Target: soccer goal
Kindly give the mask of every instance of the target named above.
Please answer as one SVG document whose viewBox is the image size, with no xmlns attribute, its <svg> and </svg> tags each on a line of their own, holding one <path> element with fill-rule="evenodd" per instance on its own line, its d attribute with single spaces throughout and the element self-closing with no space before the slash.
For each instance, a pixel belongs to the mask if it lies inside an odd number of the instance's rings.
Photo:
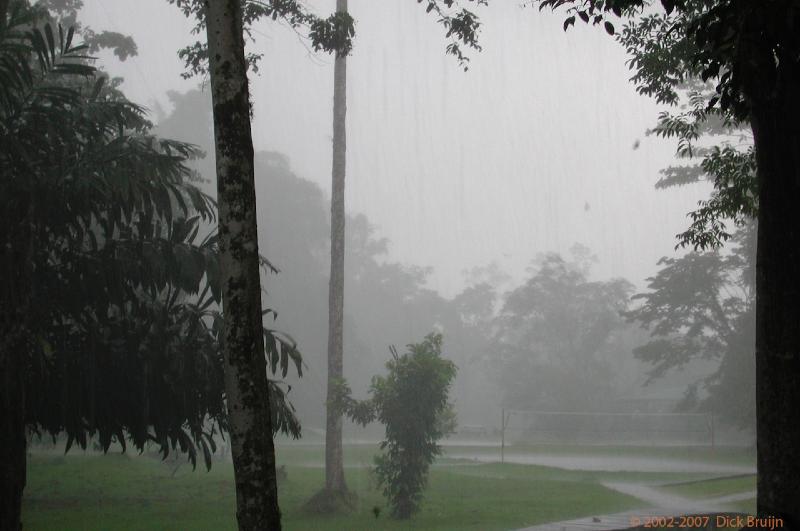
<svg viewBox="0 0 800 531">
<path fill-rule="evenodd" d="M 714 446 L 714 417 L 707 413 L 630 413 L 542 411 L 501 409 L 501 447 L 511 444 L 566 444 L 589 445 L 641 445 L 668 446 L 672 445 L 693 446 L 697 445 Z"/>
</svg>

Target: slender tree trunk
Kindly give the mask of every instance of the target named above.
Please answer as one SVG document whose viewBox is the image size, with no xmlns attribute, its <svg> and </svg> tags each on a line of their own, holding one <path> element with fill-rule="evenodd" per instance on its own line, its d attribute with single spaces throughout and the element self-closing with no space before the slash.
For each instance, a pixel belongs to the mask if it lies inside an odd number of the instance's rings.
<svg viewBox="0 0 800 531">
<path fill-rule="evenodd" d="M 332 392 L 335 383 L 343 377 L 343 318 L 344 294 L 345 217 L 344 198 L 346 168 L 346 55 L 337 53 L 335 60 L 334 75 L 333 136 L 332 189 L 331 214 L 331 258 L 329 288 L 328 374 L 328 402 L 332 400 Z M 342 416 L 328 407 L 326 418 L 326 489 L 330 492 L 346 492 L 347 489 L 344 476 L 342 442 Z M 347 0 L 337 0 L 337 12 L 347 12 Z"/>
<path fill-rule="evenodd" d="M 10 0 L 0 0 L 0 28 L 6 25 L 8 17 L 9 6 Z"/>
<path fill-rule="evenodd" d="M 225 385 L 236 488 L 237 518 L 240 531 L 281 530 L 280 514 L 278 506 L 274 448 L 263 341 L 254 177 L 254 157 L 251 132 L 249 95 L 242 28 L 241 4 L 239 0 L 205 0 L 215 135 L 219 217 L 219 237 L 224 328 L 222 341 L 225 367 Z"/>
<path fill-rule="evenodd" d="M 754 104 L 751 117 L 755 141 L 760 191 L 759 205 L 757 265 L 757 305 L 756 358 L 758 477 L 758 512 L 760 516 L 779 516 L 786 520 L 785 529 L 800 529 L 800 394 L 800 318 L 797 313 L 800 302 L 800 218 L 798 214 L 800 203 L 800 67 L 782 62 L 773 92 L 764 95 Z M 774 61 L 770 55 L 765 61 Z"/>
</svg>

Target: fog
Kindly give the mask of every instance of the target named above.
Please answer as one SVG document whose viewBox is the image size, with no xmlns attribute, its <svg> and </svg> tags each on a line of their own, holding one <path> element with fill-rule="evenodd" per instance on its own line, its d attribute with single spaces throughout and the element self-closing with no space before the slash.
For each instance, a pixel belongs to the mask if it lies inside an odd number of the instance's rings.
<svg viewBox="0 0 800 531">
<path fill-rule="evenodd" d="M 655 271 L 658 258 L 672 254 L 676 234 L 686 228 L 686 215 L 710 190 L 702 185 L 664 191 L 654 190 L 659 170 L 673 162 L 675 144 L 646 136 L 661 109 L 651 99 L 636 94 L 624 49 L 597 28 L 578 27 L 563 33 L 559 16 L 506 1 L 481 11 L 483 52 L 470 54 L 469 72 L 463 72 L 454 58 L 444 54 L 445 41 L 436 20 L 412 1 L 361 2 L 350 5 L 358 31 L 348 66 L 348 154 L 346 202 L 348 212 L 363 213 L 390 244 L 390 257 L 400 263 L 432 267 L 430 286 L 445 296 L 452 296 L 464 286 L 462 271 L 494 262 L 519 281 L 531 260 L 540 252 L 565 252 L 578 241 L 598 254 L 597 277 L 621 276 L 639 285 Z M 256 43 L 248 49 L 264 55 L 262 73 L 250 77 L 254 108 L 253 136 L 256 149 L 285 154 L 296 174 L 317 184 L 329 195 L 330 186 L 333 59 L 321 53 L 314 54 L 296 32 L 280 23 L 259 23 Z M 155 0 L 139 2 L 86 1 L 86 24 L 131 33 L 139 46 L 139 55 L 122 64 L 109 57 L 103 67 L 124 79 L 123 87 L 131 99 L 168 112 L 170 90 L 185 91 L 198 86 L 198 80 L 182 81 L 183 65 L 173 51 L 194 41 L 187 31 L 192 27 L 178 10 Z M 315 13 L 332 12 L 334 2 L 311 2 Z"/>
<path fill-rule="evenodd" d="M 358 400 L 374 392 L 373 376 L 386 375 L 393 345 L 401 352 L 433 331 L 443 334 L 442 356 L 458 367 L 448 398 L 456 419 L 436 466 L 537 465 L 527 470 L 561 470 L 568 481 L 592 473 L 592 486 L 642 502 L 575 512 L 574 518 L 681 502 L 651 491 L 661 484 L 754 474 L 753 293 L 754 227 L 747 225 L 717 252 L 680 247 L 678 236 L 692 224 L 689 215 L 714 190 L 707 178 L 681 186 L 655 188 L 665 169 L 677 164 L 678 141 L 651 134 L 661 111 L 676 110 L 637 92 L 625 48 L 599 26 L 580 24 L 563 31 L 564 14 L 506 0 L 470 7 L 481 17 L 480 50 L 467 50 L 468 70 L 444 50 L 448 42 L 436 18 L 413 0 L 349 0 L 356 33 L 347 65 L 346 239 L 344 305 L 344 378 Z M 257 22 L 246 51 L 263 55 L 258 73 L 250 71 L 259 249 L 280 272 L 262 275 L 264 307 L 277 312 L 265 325 L 290 335 L 303 357 L 303 375 L 280 376 L 302 427 L 302 437 L 277 436 L 278 464 L 288 463 L 290 486 L 299 467 L 322 468 L 326 408 L 334 58 L 313 50 L 303 31 L 278 20 Z M 109 50 L 98 51 L 96 66 L 117 78 L 126 97 L 147 107 L 157 135 L 195 144 L 205 155 L 189 162 L 206 193 L 216 196 L 213 120 L 209 79 L 181 77 L 186 70 L 177 50 L 205 37 L 192 34 L 193 22 L 164 0 L 85 0 L 78 17 L 84 26 L 131 35 L 139 52 L 123 62 Z M 347 471 L 373 465 L 362 449 L 384 438 L 383 424 L 360 425 L 347 419 L 343 430 Z M 755 496 L 749 483 L 732 497 L 685 509 L 728 509 Z M 302 5 L 323 16 L 335 11 L 336 1 L 308 0 Z M 220 467 L 230 460 L 227 440 L 218 436 Z M 519 472 L 501 468 L 486 477 L 512 478 Z M 718 297 L 725 309 L 721 325 L 714 314 Z M 214 223 L 205 219 L 201 233 L 213 232 Z"/>
<path fill-rule="evenodd" d="M 558 15 L 507 2 L 482 11 L 481 52 L 470 52 L 469 70 L 464 72 L 453 57 L 445 55 L 441 27 L 413 2 L 354 2 L 350 9 L 358 24 L 353 53 L 348 59 L 348 145 L 346 207 L 351 216 L 364 215 L 376 239 L 387 239 L 386 252 L 378 261 L 428 269 L 423 285 L 440 298 L 451 299 L 468 286 L 469 271 L 491 265 L 506 276 L 499 292 L 521 283 L 533 261 L 544 252 L 567 254 L 574 243 L 585 245 L 597 259 L 590 273 L 593 281 L 621 277 L 642 289 L 661 257 L 675 255 L 676 234 L 685 229 L 688 213 L 710 190 L 703 184 L 656 191 L 659 171 L 674 162 L 675 143 L 647 135 L 663 107 L 636 92 L 622 47 L 596 28 L 582 27 L 563 33 Z M 330 184 L 333 59 L 328 55 L 313 52 L 297 31 L 279 22 L 260 22 L 248 51 L 264 54 L 262 71 L 252 76 L 254 149 L 282 154 L 295 177 L 312 182 L 329 198 Z M 122 86 L 132 100 L 145 102 L 163 121 L 176 106 L 170 94 L 203 88 L 208 80 L 182 80 L 183 64 L 173 51 L 192 42 L 189 23 L 177 9 L 154 0 L 136 3 L 88 0 L 82 13 L 87 25 L 127 32 L 138 42 L 139 54 L 124 63 L 102 53 L 104 69 L 124 79 Z M 271 252 L 270 242 L 297 235 L 290 217 L 270 216 L 287 198 L 260 193 L 269 187 L 269 175 L 258 174 L 262 217 L 259 231 L 269 257 L 283 273 L 266 281 L 281 316 L 276 326 L 295 335 L 310 367 L 311 385 L 297 384 L 295 401 L 305 402 L 304 387 L 313 392 L 320 412 L 324 401 L 326 287 L 320 279 L 314 302 L 304 301 L 305 314 L 295 309 L 297 298 L 286 286 L 308 282 L 297 278 L 300 256 Z M 352 325 L 348 343 L 367 345 L 367 360 L 348 349 L 345 367 L 357 389 L 368 385 L 370 375 L 379 372 L 390 344 L 402 345 L 420 337 L 434 325 L 413 309 L 406 313 L 408 322 L 382 323 L 384 337 L 374 332 L 377 323 L 363 322 L 375 308 L 358 308 L 358 285 L 347 284 L 346 311 Z M 203 174 L 213 180 L 213 147 L 210 106 L 197 102 L 196 112 L 207 114 L 200 137 L 196 124 L 171 123 L 163 135 L 199 144 L 208 154 Z M 333 11 L 333 2 L 315 2 L 308 5 L 319 14 Z M 486 368 L 463 367 L 459 380 Z M 445 337 L 447 343 L 458 344 L 460 338 Z M 318 205 L 317 217 L 330 207 Z M 485 411 L 480 424 L 490 424 Z"/>
</svg>

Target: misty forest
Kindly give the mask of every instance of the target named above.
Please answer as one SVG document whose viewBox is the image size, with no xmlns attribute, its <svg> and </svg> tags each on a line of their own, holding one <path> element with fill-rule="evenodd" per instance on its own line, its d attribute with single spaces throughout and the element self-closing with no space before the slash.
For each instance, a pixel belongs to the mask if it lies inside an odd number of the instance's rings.
<svg viewBox="0 0 800 531">
<path fill-rule="evenodd" d="M 0 530 L 397 530 L 551 531 L 595 529 L 800 529 L 800 222 L 800 0 L 0 0 Z"/>
</svg>

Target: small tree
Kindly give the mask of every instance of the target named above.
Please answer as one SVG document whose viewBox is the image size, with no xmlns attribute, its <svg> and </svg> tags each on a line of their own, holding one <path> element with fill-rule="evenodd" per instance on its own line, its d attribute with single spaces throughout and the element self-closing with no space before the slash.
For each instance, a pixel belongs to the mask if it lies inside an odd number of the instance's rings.
<svg viewBox="0 0 800 531">
<path fill-rule="evenodd" d="M 358 401 L 351 398 L 349 386 L 341 381 L 335 404 L 355 421 L 364 425 L 376 419 L 386 426 L 385 439 L 379 446 L 384 452 L 375 458 L 378 483 L 390 503 L 392 516 L 399 519 L 409 518 L 419 510 L 430 464 L 442 450 L 437 443 L 452 427 L 452 408 L 448 401 L 448 394 L 457 369 L 452 362 L 441 357 L 442 334 L 430 333 L 420 343 L 408 345 L 408 352 L 400 357 L 394 348 L 390 348 L 393 358 L 386 365 L 389 373 L 385 376 L 374 376 L 370 390 L 371 400 Z"/>
</svg>

